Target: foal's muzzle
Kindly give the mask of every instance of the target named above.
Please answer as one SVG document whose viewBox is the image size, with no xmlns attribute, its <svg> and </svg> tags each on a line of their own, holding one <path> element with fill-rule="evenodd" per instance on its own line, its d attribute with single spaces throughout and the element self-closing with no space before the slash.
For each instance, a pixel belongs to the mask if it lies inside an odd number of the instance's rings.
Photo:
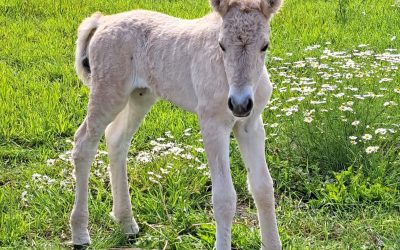
<svg viewBox="0 0 400 250">
<path fill-rule="evenodd" d="M 232 112 L 234 116 L 239 117 L 245 117 L 249 116 L 253 107 L 253 103 L 252 92 L 250 89 L 246 88 L 241 91 L 237 91 L 237 90 L 230 91 L 230 94 L 228 100 L 228 106 L 229 108 Z"/>
<path fill-rule="evenodd" d="M 239 102 L 235 101 L 235 99 L 231 97 L 229 97 L 228 102 L 228 106 L 229 108 L 232 112 L 234 116 L 239 117 L 247 117 L 250 113 L 252 109 L 253 105 L 253 102 L 251 98 L 249 98 L 242 102 Z"/>
</svg>

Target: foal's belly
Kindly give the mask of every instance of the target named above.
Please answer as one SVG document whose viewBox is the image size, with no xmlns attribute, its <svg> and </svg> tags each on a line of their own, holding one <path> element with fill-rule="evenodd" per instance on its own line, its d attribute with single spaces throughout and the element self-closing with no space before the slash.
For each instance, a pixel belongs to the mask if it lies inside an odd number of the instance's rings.
<svg viewBox="0 0 400 250">
<path fill-rule="evenodd" d="M 142 77 L 135 77 L 133 84 L 133 88 L 146 88 L 150 89 L 151 93 L 157 97 L 157 98 L 169 101 L 181 108 L 192 113 L 196 113 L 197 102 L 197 97 L 193 88 L 191 84 L 186 82 L 170 81 L 167 79 L 162 80 L 164 81 L 154 79 L 152 80 L 146 80 Z"/>
<path fill-rule="evenodd" d="M 169 84 L 165 82 L 160 86 L 156 86 L 152 88 L 155 94 L 160 98 L 164 100 L 167 100 L 189 112 L 196 113 L 197 102 L 197 98 L 193 90 L 188 86 L 180 86 L 176 84 Z"/>
</svg>

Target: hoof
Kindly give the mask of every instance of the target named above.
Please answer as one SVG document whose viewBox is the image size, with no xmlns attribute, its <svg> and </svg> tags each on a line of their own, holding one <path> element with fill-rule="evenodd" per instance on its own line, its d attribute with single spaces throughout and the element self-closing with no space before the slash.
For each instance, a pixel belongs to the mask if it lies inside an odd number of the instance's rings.
<svg viewBox="0 0 400 250">
<path fill-rule="evenodd" d="M 126 239 L 128 244 L 135 244 L 138 237 L 137 238 L 137 234 L 126 234 Z"/>
<path fill-rule="evenodd" d="M 76 250 L 84 250 L 88 248 L 89 244 L 85 244 L 83 245 L 73 245 L 73 249 Z"/>
</svg>

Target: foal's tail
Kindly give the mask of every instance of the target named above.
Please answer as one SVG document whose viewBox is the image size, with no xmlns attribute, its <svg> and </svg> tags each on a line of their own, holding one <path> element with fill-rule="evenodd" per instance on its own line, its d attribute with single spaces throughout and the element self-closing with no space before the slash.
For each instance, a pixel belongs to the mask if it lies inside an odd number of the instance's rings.
<svg viewBox="0 0 400 250">
<path fill-rule="evenodd" d="M 97 12 L 90 17 L 86 18 L 80 25 L 78 29 L 78 36 L 76 44 L 76 49 L 75 68 L 78 75 L 85 85 L 90 86 L 90 77 L 91 69 L 90 67 L 88 46 L 92 37 L 99 25 L 99 20 L 102 16 L 102 13 Z"/>
</svg>

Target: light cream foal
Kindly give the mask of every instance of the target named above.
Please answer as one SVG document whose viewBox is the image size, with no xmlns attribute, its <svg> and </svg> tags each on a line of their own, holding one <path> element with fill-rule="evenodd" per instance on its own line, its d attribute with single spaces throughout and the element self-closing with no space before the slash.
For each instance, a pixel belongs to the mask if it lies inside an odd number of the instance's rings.
<svg viewBox="0 0 400 250">
<path fill-rule="evenodd" d="M 146 114 L 158 98 L 166 99 L 185 109 L 198 115 L 212 180 L 212 200 L 216 224 L 216 250 L 231 249 L 231 227 L 236 207 L 236 194 L 231 179 L 229 163 L 229 137 L 232 129 L 237 139 L 248 174 L 248 183 L 257 208 L 261 231 L 262 249 L 281 249 L 274 207 L 274 197 L 273 182 L 267 167 L 265 157 L 264 129 L 261 114 L 271 95 L 272 87 L 264 62 L 265 54 L 269 44 L 270 20 L 281 5 L 282 0 L 210 0 L 214 12 L 200 19 L 184 20 L 149 11 L 139 10 L 106 16 L 97 13 L 83 21 L 79 28 L 75 64 L 78 75 L 90 88 L 89 104 L 86 118 L 75 134 L 75 145 L 73 151 L 76 181 L 75 204 L 71 215 L 72 239 L 76 247 L 91 243 L 88 228 L 88 182 L 90 166 L 96 153 L 99 141 L 105 130 L 105 135 L 109 154 L 113 201 L 112 215 L 121 225 L 126 235 L 138 234 L 139 228 L 133 217 L 127 178 L 126 159 L 132 137 Z"/>
</svg>

